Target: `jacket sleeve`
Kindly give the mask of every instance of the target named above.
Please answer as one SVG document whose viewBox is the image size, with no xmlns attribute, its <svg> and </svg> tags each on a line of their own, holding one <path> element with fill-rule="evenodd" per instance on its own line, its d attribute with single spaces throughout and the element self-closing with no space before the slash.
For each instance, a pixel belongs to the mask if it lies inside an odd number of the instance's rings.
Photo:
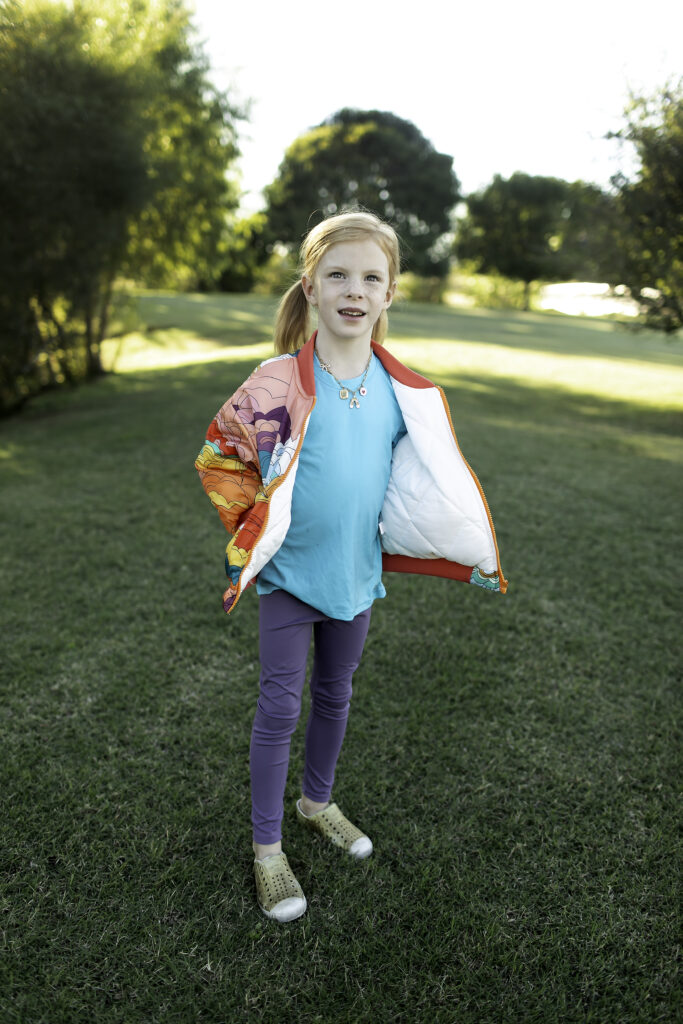
<svg viewBox="0 0 683 1024">
<path fill-rule="evenodd" d="M 229 533 L 234 535 L 242 516 L 255 504 L 255 496 L 262 483 L 257 443 L 254 411 L 249 393 L 243 386 L 223 405 L 209 426 L 205 441 L 195 463 L 202 485 Z"/>
</svg>

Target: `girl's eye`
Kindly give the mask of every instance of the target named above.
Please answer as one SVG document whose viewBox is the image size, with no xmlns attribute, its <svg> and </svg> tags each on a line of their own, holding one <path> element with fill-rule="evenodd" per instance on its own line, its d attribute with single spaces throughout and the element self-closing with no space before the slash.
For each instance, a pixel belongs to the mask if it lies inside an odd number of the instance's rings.
<svg viewBox="0 0 683 1024">
<path fill-rule="evenodd" d="M 367 279 L 373 282 L 378 282 L 380 278 L 376 275 L 372 274 L 370 276 L 369 274 Z"/>
<path fill-rule="evenodd" d="M 341 272 L 337 271 L 333 272 L 331 272 L 330 277 L 334 278 L 343 276 Z"/>
</svg>

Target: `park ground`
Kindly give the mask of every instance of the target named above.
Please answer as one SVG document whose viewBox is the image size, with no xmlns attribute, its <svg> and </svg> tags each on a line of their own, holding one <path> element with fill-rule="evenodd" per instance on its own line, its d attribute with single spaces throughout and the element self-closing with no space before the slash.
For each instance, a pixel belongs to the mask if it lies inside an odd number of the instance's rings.
<svg viewBox="0 0 683 1024">
<path fill-rule="evenodd" d="M 3 634 L 0 1017 L 4 1024 L 262 1022 L 501 1024 L 508 1021 L 649 1024 L 680 1019 L 677 977 L 680 930 L 677 878 L 679 802 L 680 562 L 683 360 L 680 343 L 603 320 L 401 305 L 391 312 L 390 348 L 446 388 L 461 448 L 482 482 L 493 513 L 509 592 L 503 597 L 447 580 L 387 575 L 387 599 L 376 603 L 364 659 L 359 670 L 333 797 L 375 840 L 374 857 L 357 865 L 297 828 L 293 810 L 301 773 L 307 698 L 292 749 L 285 815 L 285 850 L 309 900 L 308 914 L 286 927 L 265 920 L 253 900 L 248 745 L 258 686 L 257 597 L 249 591 L 229 619 L 221 611 L 224 535 L 192 464 L 214 412 L 270 348 L 273 301 L 266 298 L 142 293 L 126 313 L 146 325 L 108 344 L 105 357 L 118 372 L 77 391 L 45 395 L 1 427 Z"/>
</svg>

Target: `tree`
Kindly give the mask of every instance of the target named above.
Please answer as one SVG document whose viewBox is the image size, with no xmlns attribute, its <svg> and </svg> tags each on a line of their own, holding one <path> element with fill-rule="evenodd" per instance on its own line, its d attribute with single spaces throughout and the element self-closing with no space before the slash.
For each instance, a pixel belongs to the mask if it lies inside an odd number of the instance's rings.
<svg viewBox="0 0 683 1024">
<path fill-rule="evenodd" d="M 665 88 L 655 97 L 634 97 L 625 114 L 625 127 L 614 136 L 634 145 L 640 162 L 640 168 L 633 181 L 620 174 L 612 180 L 617 192 L 618 221 L 615 231 L 617 260 L 609 269 L 609 281 L 614 284 L 625 284 L 641 307 L 648 325 L 671 333 L 683 326 L 683 79 L 677 85 Z"/>
<path fill-rule="evenodd" d="M 133 4 L 83 0 L 72 8 L 39 0 L 22 5 L 5 3 L 0 10 L 0 286 L 0 409 L 10 409 L 44 386 L 101 373 L 100 346 L 106 334 L 114 279 L 122 271 L 159 281 L 162 274 L 217 271 L 226 212 L 236 205 L 235 192 L 225 180 L 225 168 L 236 154 L 229 104 L 207 86 L 202 58 L 189 42 L 189 16 L 180 0 L 138 0 Z"/>
<path fill-rule="evenodd" d="M 271 247 L 278 242 L 293 250 L 300 245 L 303 233 L 326 216 L 349 206 L 359 205 L 372 210 L 393 224 L 406 244 L 408 269 L 430 275 L 444 275 L 448 269 L 448 252 L 442 237 L 451 229 L 450 212 L 459 199 L 459 183 L 453 171 L 451 157 L 437 152 L 412 123 L 387 112 L 343 109 L 293 142 L 286 152 L 275 180 L 265 191 L 267 227 L 266 238 Z"/>
<path fill-rule="evenodd" d="M 247 217 L 236 218 L 229 224 L 229 239 L 223 253 L 224 266 L 218 279 L 218 286 L 223 292 L 250 292 L 255 282 L 257 268 L 265 251 L 261 241 L 265 226 L 265 214 L 257 213 Z"/>
<path fill-rule="evenodd" d="M 107 64 L 92 60 L 86 49 L 88 39 L 78 18 L 54 5 L 32 5 L 24 12 L 18 5 L 6 6 L 0 26 L 0 218 L 7 229 L 0 234 L 1 383 L 3 404 L 11 405 L 29 392 L 28 378 L 73 381 L 82 368 L 89 375 L 98 370 L 97 319 L 106 320 L 98 293 L 124 255 L 126 218 L 140 210 L 147 198 L 143 158 L 144 132 L 131 116 L 134 88 Z M 76 319 L 79 323 L 79 346 L 74 337 Z"/>
<path fill-rule="evenodd" d="M 608 281 L 615 264 L 616 241 L 615 234 L 619 220 L 619 213 L 615 195 L 594 185 L 578 181 L 570 184 L 558 232 L 559 248 L 562 258 L 562 276 L 567 279 L 590 281 Z"/>
<path fill-rule="evenodd" d="M 516 172 L 507 180 L 496 174 L 490 186 L 467 197 L 467 215 L 459 222 L 455 250 L 458 259 L 473 261 L 477 271 L 484 273 L 496 272 L 504 276 L 523 281 L 525 288 L 525 309 L 529 308 L 530 283 L 537 280 L 556 280 L 568 275 L 566 253 L 561 252 L 562 230 L 569 213 L 570 185 L 564 180 Z"/>
<path fill-rule="evenodd" d="M 136 63 L 142 57 L 144 80 L 142 115 L 149 128 L 144 144 L 149 177 L 154 183 L 153 198 L 129 227 L 129 243 L 122 271 L 152 286 L 191 286 L 215 284 L 223 269 L 230 236 L 227 223 L 239 204 L 239 189 L 227 173 L 239 155 L 235 123 L 246 116 L 226 95 L 216 90 L 208 80 L 209 64 L 206 55 L 191 39 L 190 13 L 183 0 L 160 0 L 161 12 L 154 13 L 154 0 L 144 0 L 150 21 L 139 44 L 140 56 L 131 47 L 131 42 L 124 33 L 119 47 L 132 74 Z"/>
</svg>

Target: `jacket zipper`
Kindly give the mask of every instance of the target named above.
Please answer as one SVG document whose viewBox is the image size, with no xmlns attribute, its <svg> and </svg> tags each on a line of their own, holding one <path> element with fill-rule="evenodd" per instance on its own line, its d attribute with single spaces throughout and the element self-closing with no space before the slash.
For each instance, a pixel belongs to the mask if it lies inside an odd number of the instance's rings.
<svg viewBox="0 0 683 1024">
<path fill-rule="evenodd" d="M 494 524 L 489 505 L 481 484 L 462 452 L 458 443 L 444 391 L 440 386 L 436 385 L 442 400 L 449 424 L 452 437 L 458 452 L 474 481 L 483 502 L 490 528 L 496 556 L 500 590 L 501 594 L 505 594 L 509 581 L 503 576 Z M 309 421 L 317 400 L 315 397 L 313 403 L 304 423 L 300 439 L 289 467 L 273 489 L 270 496 L 262 528 L 240 573 L 237 592 L 230 610 L 230 614 L 237 604 L 243 592 L 243 588 L 241 582 L 242 576 L 250 564 L 257 546 L 264 534 L 268 526 L 270 510 L 270 503 L 275 492 L 284 482 L 299 456 Z"/>
<path fill-rule="evenodd" d="M 455 432 L 452 421 L 448 404 L 443 389 L 437 385 L 448 419 L 453 439 L 457 449 L 476 485 L 482 499 L 487 515 L 495 550 L 499 581 L 501 595 L 505 593 L 508 585 L 508 580 L 503 576 L 494 524 L 488 502 L 482 487 L 478 479 L 461 450 Z"/>
</svg>

